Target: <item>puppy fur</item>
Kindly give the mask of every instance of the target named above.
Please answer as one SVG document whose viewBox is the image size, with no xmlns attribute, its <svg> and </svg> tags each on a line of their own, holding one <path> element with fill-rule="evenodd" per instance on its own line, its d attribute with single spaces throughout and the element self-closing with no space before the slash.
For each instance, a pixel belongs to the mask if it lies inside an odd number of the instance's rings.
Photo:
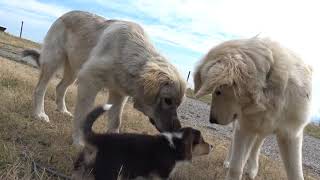
<svg viewBox="0 0 320 180">
<path fill-rule="evenodd" d="M 207 154 L 210 152 L 211 146 L 203 140 L 200 131 L 187 127 L 181 129 L 175 132 L 169 133 L 168 132 L 153 136 L 152 135 L 134 134 L 124 133 L 126 134 L 100 134 L 94 133 L 91 129 L 93 123 L 107 108 L 100 106 L 93 110 L 87 117 L 84 125 L 82 129 L 85 136 L 85 146 L 75 163 L 72 179 L 93 179 L 100 180 L 104 179 L 112 180 L 120 178 L 125 179 L 145 178 L 150 179 L 156 178 L 161 179 L 167 179 L 173 170 L 177 162 L 186 161 L 190 161 L 193 156 L 198 156 Z"/>
</svg>

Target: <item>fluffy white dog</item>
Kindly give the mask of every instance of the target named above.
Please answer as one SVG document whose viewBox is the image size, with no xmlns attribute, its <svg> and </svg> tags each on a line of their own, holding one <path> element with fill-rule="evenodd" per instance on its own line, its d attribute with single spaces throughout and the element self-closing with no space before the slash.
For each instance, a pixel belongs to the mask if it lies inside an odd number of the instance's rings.
<svg viewBox="0 0 320 180">
<path fill-rule="evenodd" d="M 118 20 L 109 20 L 91 13 L 80 11 L 72 11 L 63 15 L 54 22 L 47 34 L 40 53 L 33 50 L 26 50 L 23 52 L 24 56 L 32 56 L 36 61 L 40 67 L 41 71 L 39 80 L 34 92 L 34 116 L 38 119 L 49 121 L 49 118 L 44 110 L 44 98 L 48 83 L 59 67 L 64 66 L 64 74 L 62 79 L 56 89 L 56 95 L 57 110 L 66 114 L 72 115 L 67 109 L 65 102 L 65 96 L 68 88 L 77 78 L 78 82 L 78 89 L 76 106 L 75 110 L 73 139 L 76 144 L 83 144 L 83 140 L 80 129 L 87 114 L 92 109 L 94 101 L 98 92 L 104 88 L 108 89 L 109 97 L 108 102 L 113 105 L 108 114 L 109 118 L 108 131 L 113 132 L 119 132 L 121 121 L 122 112 L 128 96 L 133 97 L 134 107 L 149 117 L 151 123 L 160 131 L 171 131 L 179 129 L 181 126 L 177 114 L 177 109 L 184 97 L 186 84 L 176 68 L 166 60 L 166 58 L 159 54 L 150 41 L 147 35 L 140 25 L 133 22 Z"/>
<path fill-rule="evenodd" d="M 289 180 L 303 180 L 302 161 L 302 152 L 303 130 L 309 121 L 309 114 L 311 98 L 312 69 L 291 51 L 268 39 L 252 38 L 250 39 L 234 40 L 225 42 L 210 50 L 196 69 L 194 78 L 196 95 L 198 97 L 212 93 L 212 100 L 210 118 L 210 122 L 223 125 L 235 122 L 234 134 L 230 156 L 226 164 L 230 162 L 227 177 L 226 179 L 241 179 L 244 166 L 248 162 L 249 177 L 254 179 L 258 172 L 258 160 L 260 148 L 266 136 L 272 134 L 276 134 L 278 143 L 287 174 Z"/>
</svg>

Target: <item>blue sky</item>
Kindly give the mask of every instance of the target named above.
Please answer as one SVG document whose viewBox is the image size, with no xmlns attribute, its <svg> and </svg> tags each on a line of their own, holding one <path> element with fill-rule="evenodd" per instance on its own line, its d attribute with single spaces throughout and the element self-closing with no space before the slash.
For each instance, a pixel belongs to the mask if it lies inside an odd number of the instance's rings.
<svg viewBox="0 0 320 180">
<path fill-rule="evenodd" d="M 252 37 L 258 34 L 269 37 L 278 41 L 297 52 L 306 61 L 314 67 L 314 99 L 313 110 L 314 114 L 319 116 L 320 102 L 320 74 L 315 67 L 320 67 L 320 62 L 318 56 L 320 38 L 319 34 L 320 30 L 319 20 L 320 14 L 318 10 L 319 4 L 316 0 L 270 0 L 266 1 L 254 0 L 244 0 L 240 1 L 232 0 L 115 0 L 81 0 L 73 1 L 67 0 L 63 1 L 53 0 L 0 0 L 0 25 L 7 27 L 7 32 L 15 35 L 19 34 L 21 20 L 24 20 L 24 26 L 23 37 L 34 41 L 41 42 L 53 21 L 64 13 L 73 9 L 89 11 L 111 19 L 124 19 L 137 22 L 142 25 L 151 38 L 157 49 L 169 59 L 172 63 L 176 65 L 185 78 L 189 70 L 192 71 L 199 59 L 211 48 L 215 45 L 223 41 L 238 38 L 243 38 Z M 189 82 L 189 86 L 192 86 L 192 78 Z"/>
</svg>

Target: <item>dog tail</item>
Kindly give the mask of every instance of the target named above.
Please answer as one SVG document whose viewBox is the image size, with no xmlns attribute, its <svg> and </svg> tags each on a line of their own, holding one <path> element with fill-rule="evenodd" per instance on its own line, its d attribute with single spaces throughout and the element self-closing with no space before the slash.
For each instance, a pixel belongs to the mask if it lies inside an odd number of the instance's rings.
<svg viewBox="0 0 320 180">
<path fill-rule="evenodd" d="M 23 51 L 22 50 L 22 55 L 23 57 L 30 56 L 33 58 L 36 63 L 38 67 L 40 67 L 40 63 L 39 58 L 40 60 L 40 53 L 36 50 L 32 49 L 28 49 Z"/>
<path fill-rule="evenodd" d="M 98 117 L 105 112 L 109 110 L 112 106 L 111 104 L 105 104 L 105 105 L 97 107 L 89 113 L 86 117 L 86 119 L 83 125 L 82 129 L 84 137 L 86 140 L 92 139 L 90 137 L 95 134 L 94 133 L 92 130 L 92 128 L 93 124 Z"/>
</svg>

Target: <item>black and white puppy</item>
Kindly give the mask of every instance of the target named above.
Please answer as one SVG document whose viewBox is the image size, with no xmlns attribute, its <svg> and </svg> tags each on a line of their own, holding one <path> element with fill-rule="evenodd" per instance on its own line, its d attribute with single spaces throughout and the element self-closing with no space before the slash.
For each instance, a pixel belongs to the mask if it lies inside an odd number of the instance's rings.
<svg viewBox="0 0 320 180">
<path fill-rule="evenodd" d="M 85 137 L 85 146 L 74 165 L 74 170 L 72 175 L 72 179 L 79 180 L 85 179 L 100 180 L 133 179 L 142 177 L 149 179 L 155 178 L 164 179 L 168 178 L 178 162 L 189 161 L 193 158 L 191 157 L 209 154 L 211 147 L 203 138 L 200 131 L 189 127 L 182 128 L 176 132 L 168 132 L 153 136 L 152 135 L 134 134 L 124 133 L 126 134 L 97 134 L 92 131 L 92 126 L 94 122 L 101 114 L 110 109 L 111 105 L 106 105 L 98 107 L 89 113 L 82 129 Z"/>
</svg>

